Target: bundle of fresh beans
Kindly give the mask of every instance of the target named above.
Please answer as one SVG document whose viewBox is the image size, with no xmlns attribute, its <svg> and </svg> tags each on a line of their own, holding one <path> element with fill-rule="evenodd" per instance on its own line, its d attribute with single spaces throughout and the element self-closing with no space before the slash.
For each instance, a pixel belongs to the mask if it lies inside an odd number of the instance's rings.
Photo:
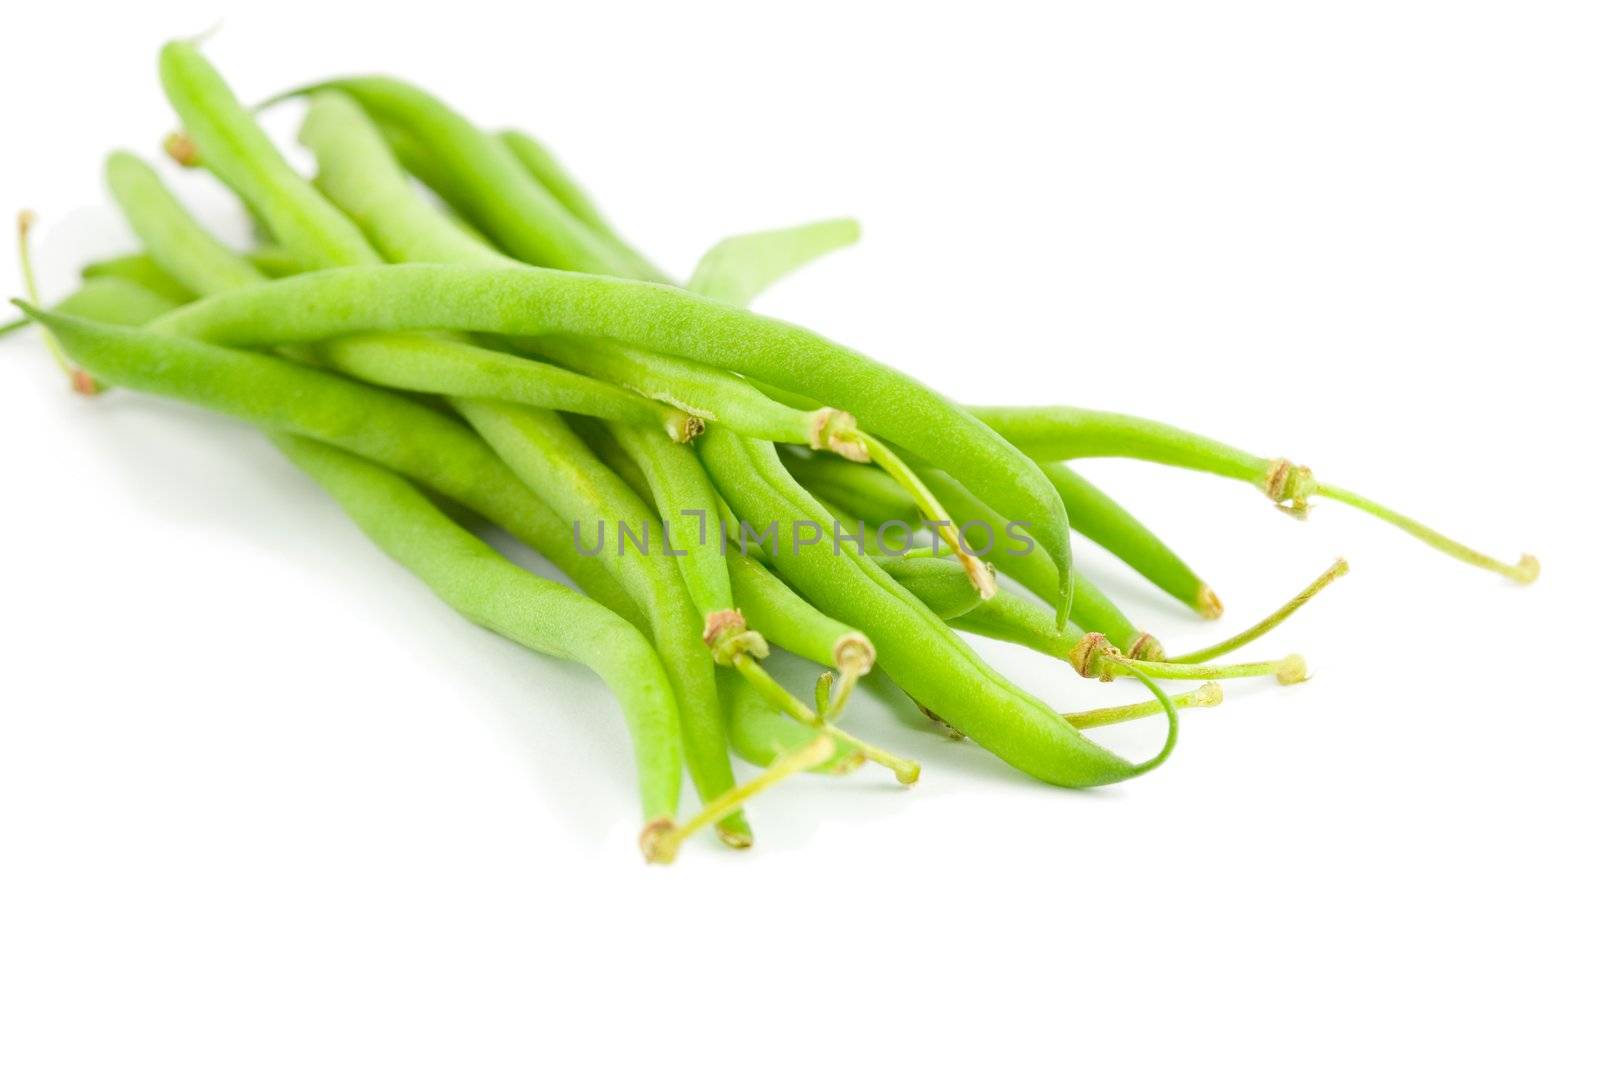
<svg viewBox="0 0 1600 1066">
<path fill-rule="evenodd" d="M 309 103 L 299 137 L 317 160 L 313 179 L 295 171 L 192 42 L 173 42 L 160 52 L 160 80 L 181 124 L 165 145 L 176 163 L 205 169 L 240 198 L 264 240 L 253 252 L 231 251 L 189 215 L 146 161 L 119 151 L 105 165 L 110 191 L 143 248 L 84 268 L 81 288 L 46 310 L 37 297 L 21 224 L 26 319 L 37 323 L 75 390 L 89 396 L 111 387 L 154 393 L 251 422 L 339 503 L 374 543 L 465 617 L 533 650 L 586 664 L 612 689 L 630 728 L 642 809 L 641 849 L 649 861 L 670 862 L 688 835 L 708 825 L 733 848 L 753 843 L 743 805 L 796 771 L 847 773 L 874 762 L 910 786 L 920 766 L 848 733 L 838 723 L 858 679 L 878 669 L 940 725 L 1041 781 L 1073 788 L 1121 782 L 1162 764 L 1176 743 L 1178 707 L 1217 703 L 1226 678 L 1305 679 L 1303 659 L 1216 663 L 1280 623 L 1346 568 L 1341 561 L 1268 618 L 1203 650 L 1171 655 L 1072 564 L 1068 524 L 1202 617 L 1222 613 L 1214 591 L 1150 529 L 1066 464 L 1085 457 L 1132 457 L 1250 482 L 1294 516 L 1319 495 L 1358 508 L 1461 560 L 1524 583 L 1537 576 L 1534 558 L 1503 564 L 1298 466 L 1135 416 L 1064 407 L 964 407 L 900 372 L 806 329 L 745 310 L 752 297 L 789 272 L 857 237 L 847 219 L 733 237 L 713 246 L 684 285 L 673 281 L 619 235 L 543 145 L 521 132 L 488 133 L 419 88 L 384 76 L 338 79 L 282 94 Z M 963 630 L 1063 658 L 1084 678 L 1139 681 L 1148 701 L 1062 715 L 981 660 Z M 1164 714 L 1167 740 L 1155 757 L 1133 763 L 1085 737 L 1088 728 Z M 491 525 L 539 551 L 575 588 L 518 568 L 479 537 Z M 824 667 L 814 693 L 793 694 L 762 667 L 773 645 Z M 684 767 L 700 799 L 696 814 L 679 817 Z M 760 769 L 737 782 L 734 755 Z M 1169 695 L 1161 680 L 1201 684 Z"/>
</svg>

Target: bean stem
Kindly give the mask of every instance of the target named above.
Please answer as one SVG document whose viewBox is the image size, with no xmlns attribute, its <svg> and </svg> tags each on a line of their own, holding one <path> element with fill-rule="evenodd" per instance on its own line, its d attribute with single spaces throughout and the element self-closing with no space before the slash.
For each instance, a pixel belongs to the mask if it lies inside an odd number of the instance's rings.
<svg viewBox="0 0 1600 1066">
<path fill-rule="evenodd" d="M 1078 729 L 1096 728 L 1143 718 L 1163 713 L 1166 709 L 1159 700 L 1149 700 L 1138 703 L 1102 708 L 1081 712 L 1064 713 L 1063 718 Z M 1215 706 L 1223 702 L 1223 689 L 1219 683 L 1208 681 L 1199 687 L 1170 697 L 1173 705 L 1179 709 Z"/>
<path fill-rule="evenodd" d="M 1437 550 L 1468 564 L 1501 574 L 1521 584 L 1532 583 L 1540 574 L 1540 564 L 1535 556 L 1524 553 L 1516 564 L 1508 564 L 1470 548 L 1409 517 L 1351 491 L 1320 481 L 1315 484 L 1317 494 L 1346 504 L 1401 529 Z"/>
<path fill-rule="evenodd" d="M 31 231 L 38 218 L 31 210 L 24 210 L 18 213 L 17 222 L 18 252 L 20 269 L 28 297 L 35 306 L 43 306 L 31 255 Z M 92 396 L 103 390 L 103 386 L 84 370 L 73 363 L 68 357 L 57 338 L 47 329 L 44 334 L 47 349 L 58 366 L 67 377 L 74 392 L 84 396 Z"/>
<path fill-rule="evenodd" d="M 672 862 L 684 840 L 703 827 L 721 822 L 740 810 L 748 800 L 789 777 L 817 766 L 833 757 L 837 746 L 831 736 L 819 735 L 804 746 L 780 757 L 763 772 L 717 796 L 682 825 L 675 825 L 668 821 L 658 821 L 647 826 L 640 839 L 640 846 L 648 862 L 663 864 Z"/>
<path fill-rule="evenodd" d="M 1300 654 L 1292 654 L 1277 660 L 1229 664 L 1176 663 L 1171 662 L 1135 660 L 1119 651 L 1102 633 L 1088 633 L 1067 654 L 1066 659 L 1082 676 L 1108 681 L 1117 676 L 1139 676 L 1142 672 L 1156 678 L 1176 680 L 1219 680 L 1266 676 L 1273 676 L 1284 685 L 1304 682 L 1308 676 L 1305 660 Z"/>
<path fill-rule="evenodd" d="M 1349 572 L 1348 563 L 1341 557 L 1308 586 L 1279 608 L 1255 624 L 1227 639 L 1186 654 L 1167 657 L 1164 661 L 1170 664 L 1192 664 L 1206 662 L 1252 642 L 1281 624 L 1335 580 Z"/>
<path fill-rule="evenodd" d="M 935 529 L 938 536 L 954 553 L 981 599 L 993 598 L 997 587 L 993 569 L 966 548 L 960 531 L 941 502 L 909 466 L 889 448 L 870 434 L 858 431 L 856 435 L 872 461 L 907 491 L 917 509 Z"/>
<path fill-rule="evenodd" d="M 1321 496 L 1347 504 L 1413 536 L 1446 555 L 1525 584 L 1537 579 L 1540 567 L 1535 556 L 1525 554 L 1514 564 L 1506 563 L 1468 547 L 1399 512 L 1347 490 L 1315 479 L 1310 469 L 1283 459 L 1265 459 L 1219 441 L 1155 421 L 1117 413 L 1070 407 L 976 407 L 971 409 L 981 420 L 1027 454 L 1040 462 L 1093 457 L 1125 457 L 1211 473 L 1257 485 L 1284 513 L 1304 518 L 1311 497 Z"/>
</svg>

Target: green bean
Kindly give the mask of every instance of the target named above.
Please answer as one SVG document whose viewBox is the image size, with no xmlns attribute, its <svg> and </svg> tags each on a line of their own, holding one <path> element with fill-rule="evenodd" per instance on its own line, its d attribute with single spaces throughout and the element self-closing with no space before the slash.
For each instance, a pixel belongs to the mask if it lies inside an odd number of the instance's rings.
<svg viewBox="0 0 1600 1066">
<path fill-rule="evenodd" d="M 658 860 L 665 854 L 656 842 L 674 830 L 683 761 L 673 692 L 658 655 L 638 630 L 608 610 L 578 593 L 519 568 L 449 519 L 406 479 L 366 460 L 305 438 L 279 434 L 273 439 L 291 460 L 324 488 L 376 544 L 463 615 L 529 649 L 589 666 L 619 697 L 632 737 L 645 826 L 640 839 L 645 855 Z"/>
<path fill-rule="evenodd" d="M 143 287 L 177 304 L 186 303 L 193 299 L 196 294 L 177 283 L 146 255 L 139 252 L 102 260 L 85 265 L 79 274 L 85 281 L 97 278 L 117 278 Z"/>
<path fill-rule="evenodd" d="M 146 248 L 154 266 L 177 280 L 181 288 L 194 293 L 210 293 L 259 283 L 266 279 L 257 269 L 194 222 L 150 166 L 128 152 L 118 151 L 108 156 L 105 166 L 106 183 L 124 216 Z"/>
<path fill-rule="evenodd" d="M 359 379 L 386 386 L 453 397 L 504 401 L 586 415 L 649 428 L 652 433 L 679 443 L 690 441 L 704 428 L 701 419 L 631 392 L 566 370 L 435 335 L 417 334 L 382 334 L 343 338 L 318 349 L 326 364 Z"/>
<path fill-rule="evenodd" d="M 734 594 L 750 622 L 775 644 L 822 666 L 835 668 L 839 672 L 841 688 L 853 688 L 857 680 L 869 673 L 876 659 L 875 647 L 866 634 L 822 612 L 756 561 L 740 550 L 726 555 Z"/>
<path fill-rule="evenodd" d="M 663 523 L 664 549 L 676 557 L 679 570 L 691 598 L 704 617 L 706 641 L 719 661 L 744 653 L 743 647 L 758 658 L 766 653 L 757 633 L 752 637 L 735 605 L 727 566 L 721 550 L 720 537 L 713 538 L 712 531 L 720 516 L 717 495 L 692 452 L 670 446 L 656 448 L 656 439 L 631 427 L 618 425 L 610 433 L 627 456 L 634 462 L 650 487 L 650 498 Z M 696 516 L 698 529 L 686 538 L 681 532 L 674 538 L 671 533 L 674 523 Z"/>
<path fill-rule="evenodd" d="M 866 451 L 853 441 L 854 421 L 842 412 L 827 408 L 797 410 L 771 400 L 743 379 L 727 371 L 688 360 L 592 340 L 576 341 L 566 337 L 515 338 L 514 347 L 538 358 L 636 392 L 709 421 L 719 422 L 738 433 L 840 454 L 859 462 L 867 461 Z"/>
<path fill-rule="evenodd" d="M 976 609 L 983 601 L 976 591 L 953 566 L 953 561 L 947 557 L 934 557 L 922 548 L 903 554 L 874 554 L 873 559 L 886 573 L 928 607 L 942 620 L 949 621 Z"/>
<path fill-rule="evenodd" d="M 606 274 L 628 274 L 642 267 L 590 231 L 526 172 L 510 149 L 422 90 L 388 77 L 362 77 L 336 80 L 292 91 L 274 99 L 331 89 L 345 93 L 383 125 L 400 128 L 427 147 L 439 168 L 452 176 L 452 183 L 436 190 L 518 259 L 558 268 Z"/>
<path fill-rule="evenodd" d="M 198 147 L 205 166 L 236 191 L 262 219 L 279 241 L 311 268 L 380 262 L 352 221 L 314 193 L 286 163 L 254 121 L 238 121 L 238 116 L 248 114 L 228 87 L 192 42 L 176 41 L 163 46 L 160 59 L 161 80 L 169 100 L 183 122 L 189 137 Z"/>
<path fill-rule="evenodd" d="M 1176 711 L 1170 712 L 1168 741 L 1156 757 L 1134 764 L 1085 739 L 1045 705 L 1015 687 L 983 661 L 938 618 L 869 559 L 851 554 L 813 551 L 774 553 L 777 567 L 819 609 L 871 633 L 882 667 L 919 703 L 930 708 L 1011 765 L 1045 781 L 1066 786 L 1087 786 L 1123 780 L 1151 769 L 1166 758 L 1176 741 Z M 722 496 L 745 519 L 828 522 L 830 516 L 789 476 L 769 443 L 743 439 L 711 426 L 698 448 Z"/>
<path fill-rule="evenodd" d="M 1107 549 L 1160 589 L 1209 620 L 1220 617 L 1223 609 L 1220 598 L 1182 559 L 1147 527 L 1113 499 L 1063 463 L 1041 463 L 1041 468 L 1061 496 L 1076 532 Z"/>
<path fill-rule="evenodd" d="M 841 218 L 821 221 L 794 227 L 735 235 L 715 244 L 699 261 L 686 287 L 691 291 L 741 307 L 746 306 L 771 284 L 820 256 L 855 243 L 859 238 L 860 226 L 854 219 Z"/>
<path fill-rule="evenodd" d="M 703 802 L 708 803 L 735 786 L 716 686 L 715 665 L 710 649 L 701 639 L 702 626 L 672 559 L 643 547 L 631 553 L 622 547 L 622 526 L 660 544 L 660 524 L 643 502 L 554 414 L 488 401 L 460 401 L 457 406 L 472 426 L 535 493 L 568 523 L 576 540 L 585 521 L 599 519 L 596 554 L 643 609 L 677 692 L 688 767 Z M 732 846 L 747 846 L 754 839 L 742 812 L 732 811 L 718 826 L 720 836 Z M 604 549 L 604 531 L 607 518 L 616 526 L 618 540 L 616 553 Z"/>
<path fill-rule="evenodd" d="M 635 264 L 634 273 L 645 278 L 664 279 L 665 275 L 652 265 L 617 232 L 603 216 L 593 201 L 566 169 L 543 144 L 524 132 L 510 130 L 500 132 L 497 136 L 535 183 L 542 187 L 576 219 L 623 258 Z"/>
<path fill-rule="evenodd" d="M 1068 407 L 974 408 L 979 417 L 1039 461 L 1104 456 L 1126 457 L 1206 472 L 1256 485 L 1282 510 L 1298 518 L 1306 515 L 1310 498 L 1320 496 L 1346 503 L 1402 530 L 1447 555 L 1525 584 L 1537 579 L 1540 567 L 1535 556 L 1524 554 L 1516 564 L 1505 563 L 1470 548 L 1406 516 L 1355 493 L 1315 478 L 1308 467 L 1298 466 L 1285 459 L 1264 459 L 1226 444 L 1158 422 L 1127 415 Z"/>
<path fill-rule="evenodd" d="M 326 91 L 313 94 L 298 134 L 300 142 L 312 152 L 317 162 L 316 187 L 352 220 L 385 259 L 397 262 L 454 262 L 504 266 L 518 262 L 469 235 L 415 194 L 376 128 L 370 125 L 358 105 L 341 92 Z"/>
</svg>

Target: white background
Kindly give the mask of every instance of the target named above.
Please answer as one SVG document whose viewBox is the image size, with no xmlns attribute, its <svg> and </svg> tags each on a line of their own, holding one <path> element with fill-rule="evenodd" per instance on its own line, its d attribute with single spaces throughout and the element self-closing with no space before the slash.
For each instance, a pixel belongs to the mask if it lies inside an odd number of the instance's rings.
<svg viewBox="0 0 1600 1066">
<path fill-rule="evenodd" d="M 409 16 L 405 5 L 26 4 L 8 11 L 0 206 L 37 208 L 46 288 L 61 296 L 82 259 L 130 246 L 99 183 L 103 153 L 123 145 L 152 154 L 171 122 L 154 77 L 159 42 L 224 23 L 206 49 L 246 99 L 331 73 L 392 71 L 429 86 L 486 124 L 522 124 L 552 144 L 635 242 L 680 276 L 719 235 L 847 212 L 864 220 L 865 242 L 775 289 L 760 309 L 804 322 L 975 402 L 1060 402 L 1133 409 L 1300 461 L 1505 556 L 1537 551 L 1546 576 L 1528 590 L 1456 564 L 1336 504 L 1292 524 L 1246 486 L 1115 461 L 1084 467 L 1179 546 L 1230 604 L 1225 624 L 1193 622 L 1088 546 L 1087 567 L 1177 649 L 1259 614 L 1343 553 L 1354 572 L 1260 650 L 1305 652 L 1316 676 L 1298 689 L 1239 683 L 1221 708 L 1190 713 L 1172 762 L 1150 777 L 1087 795 L 1053 790 L 862 700 L 853 727 L 925 761 L 924 783 L 906 793 L 877 773 L 800 781 L 753 806 L 759 846 L 736 855 L 701 840 L 664 870 L 640 863 L 625 737 L 609 694 L 577 667 L 539 659 L 460 621 L 388 561 L 255 434 L 207 414 L 119 392 L 88 403 L 68 393 L 36 338 L 7 340 L 0 357 L 0 1058 L 10 1063 L 572 1061 L 625 1049 L 720 1062 L 1035 1057 L 1086 1059 L 1594 1061 L 1596 701 L 1586 675 L 1595 629 L 1593 383 L 1600 214 L 1595 25 L 1581 3 L 1144 4 L 1032 6 L 472 5 L 458 1 Z M 1137 698 L 1030 655 L 989 648 L 1013 674 L 1066 709 Z M 181 191 L 233 235 L 244 230 L 203 175 L 186 175 Z M 1150 722 L 1105 737 L 1130 755 L 1153 749 L 1160 727 Z"/>
</svg>

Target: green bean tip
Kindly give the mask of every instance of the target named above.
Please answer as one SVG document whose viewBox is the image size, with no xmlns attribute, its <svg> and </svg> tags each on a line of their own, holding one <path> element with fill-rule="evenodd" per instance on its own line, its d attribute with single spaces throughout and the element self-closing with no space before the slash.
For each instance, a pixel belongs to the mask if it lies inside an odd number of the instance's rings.
<svg viewBox="0 0 1600 1066">
<path fill-rule="evenodd" d="M 1080 675 L 1086 678 L 1095 678 L 1108 683 L 1113 677 L 1109 661 L 1117 651 L 1106 636 L 1100 633 L 1086 633 L 1068 652 L 1066 659 Z"/>
<path fill-rule="evenodd" d="M 950 740 L 966 740 L 966 734 L 956 728 L 928 707 L 919 703 L 917 706 L 919 710 L 926 717 Z"/>
<path fill-rule="evenodd" d="M 854 772 L 864 766 L 867 761 L 866 755 L 861 750 L 856 750 L 823 767 L 823 772 L 837 776 L 844 776 Z"/>
<path fill-rule="evenodd" d="M 1307 664 L 1303 656 L 1299 654 L 1292 654 L 1281 660 L 1275 676 L 1279 683 L 1283 685 L 1299 684 L 1309 679 Z"/>
<path fill-rule="evenodd" d="M 738 850 L 745 850 L 751 848 L 754 842 L 753 834 L 747 826 L 731 826 L 720 823 L 714 828 L 719 839 L 725 846 Z"/>
<path fill-rule="evenodd" d="M 671 818 L 659 817 L 646 824 L 639 836 L 639 846 L 647 863 L 666 865 L 674 861 L 681 841 L 674 831 L 676 827 Z"/>
<path fill-rule="evenodd" d="M 876 650 L 871 640 L 864 633 L 855 631 L 844 634 L 836 641 L 832 649 L 833 661 L 838 669 L 857 677 L 863 676 L 870 672 L 876 660 Z"/>
<path fill-rule="evenodd" d="M 175 162 L 186 168 L 198 167 L 201 163 L 197 146 L 184 130 L 174 130 L 163 139 L 162 146 L 164 153 Z"/>
</svg>

